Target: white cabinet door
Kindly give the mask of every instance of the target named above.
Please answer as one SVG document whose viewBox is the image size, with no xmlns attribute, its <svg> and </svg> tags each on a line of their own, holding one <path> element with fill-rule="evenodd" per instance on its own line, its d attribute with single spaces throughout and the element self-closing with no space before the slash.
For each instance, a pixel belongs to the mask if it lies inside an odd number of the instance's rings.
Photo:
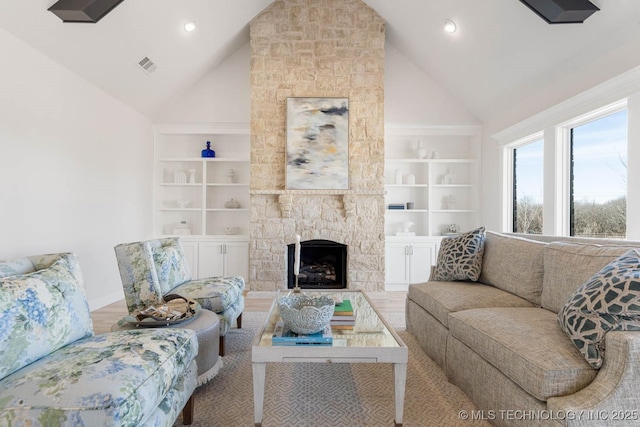
<svg viewBox="0 0 640 427">
<path fill-rule="evenodd" d="M 182 240 L 182 244 L 189 269 L 190 269 L 192 279 L 193 278 L 198 278 L 198 242 L 186 241 Z"/>
<path fill-rule="evenodd" d="M 409 282 L 407 263 L 408 262 L 407 255 L 408 244 L 404 242 L 395 242 L 393 243 L 386 243 L 385 248 L 385 282 L 391 284 L 408 284 Z"/>
<path fill-rule="evenodd" d="M 224 243 L 224 253 L 225 259 L 224 274 L 228 276 L 241 276 L 247 280 L 249 268 L 249 256 L 248 243 L 242 242 L 232 242 L 228 243 Z"/>
<path fill-rule="evenodd" d="M 409 262 L 410 266 L 409 271 L 409 283 L 419 283 L 427 281 L 429 278 L 431 266 L 435 264 L 435 257 L 436 245 L 433 243 L 412 243 L 410 246 Z"/>
<path fill-rule="evenodd" d="M 198 278 L 203 278 L 224 275 L 224 243 L 220 241 L 210 241 L 206 242 L 200 242 L 198 252 L 198 271 L 199 273 Z"/>
</svg>

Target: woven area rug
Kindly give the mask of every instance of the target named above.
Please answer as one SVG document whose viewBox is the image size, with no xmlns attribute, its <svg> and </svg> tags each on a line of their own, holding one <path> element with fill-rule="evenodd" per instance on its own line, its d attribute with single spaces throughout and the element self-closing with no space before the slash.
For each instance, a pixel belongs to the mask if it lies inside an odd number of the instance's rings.
<svg viewBox="0 0 640 427">
<path fill-rule="evenodd" d="M 340 426 L 349 427 L 394 426 L 394 398 L 392 364 L 341 364 L 283 363 L 267 365 L 263 421 L 263 427 Z M 227 352 L 224 358 L 224 365 L 218 376 L 195 391 L 195 413 L 193 427 L 229 427 L 254 425 L 251 353 L 251 344 L 267 313 L 245 312 L 243 316 L 243 329 L 230 329 L 226 339 Z M 485 423 L 459 419 L 459 412 L 476 409 L 460 389 L 447 382 L 445 375 L 436 364 L 427 357 L 413 337 L 404 330 L 404 316 L 386 316 L 409 348 L 409 356 L 404 413 L 404 426 L 412 427 L 445 426 L 489 426 Z M 173 426 L 182 426 L 181 416 Z"/>
</svg>

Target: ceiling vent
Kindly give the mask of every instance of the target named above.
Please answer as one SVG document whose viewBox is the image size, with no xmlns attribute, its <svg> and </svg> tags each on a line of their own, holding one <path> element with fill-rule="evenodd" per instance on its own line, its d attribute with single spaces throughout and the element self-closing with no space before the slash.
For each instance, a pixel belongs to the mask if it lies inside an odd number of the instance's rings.
<svg viewBox="0 0 640 427">
<path fill-rule="evenodd" d="M 47 9 L 57 16 L 64 22 L 79 23 L 96 23 L 124 0 L 60 0 Z"/>
<path fill-rule="evenodd" d="M 581 23 L 594 13 L 600 9 L 588 0 L 519 0 L 523 3 L 548 23 L 551 24 L 574 23 Z"/>
<path fill-rule="evenodd" d="M 138 63 L 138 66 L 147 74 L 149 75 L 154 72 L 157 68 L 156 64 L 147 57 L 143 57 Z"/>
</svg>

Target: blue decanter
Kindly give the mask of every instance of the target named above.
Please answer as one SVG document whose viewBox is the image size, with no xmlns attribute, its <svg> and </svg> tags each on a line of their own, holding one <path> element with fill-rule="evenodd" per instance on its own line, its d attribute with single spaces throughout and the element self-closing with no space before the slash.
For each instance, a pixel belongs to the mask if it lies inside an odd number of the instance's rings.
<svg viewBox="0 0 640 427">
<path fill-rule="evenodd" d="M 210 141 L 207 141 L 206 144 L 206 149 L 202 150 L 201 155 L 201 157 L 205 158 L 214 158 L 215 156 L 215 151 L 210 149 Z"/>
</svg>

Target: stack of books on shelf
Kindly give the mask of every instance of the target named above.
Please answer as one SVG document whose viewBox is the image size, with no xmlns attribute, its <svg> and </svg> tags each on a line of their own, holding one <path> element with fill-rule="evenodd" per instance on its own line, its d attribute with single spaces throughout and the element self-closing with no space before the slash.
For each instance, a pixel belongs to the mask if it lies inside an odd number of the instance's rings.
<svg viewBox="0 0 640 427">
<path fill-rule="evenodd" d="M 334 314 L 330 322 L 330 326 L 335 330 L 353 330 L 355 323 L 355 317 L 352 305 L 350 300 L 344 299 L 341 303 L 337 303 L 335 307 Z"/>
<path fill-rule="evenodd" d="M 388 207 L 389 210 L 404 210 L 405 208 L 405 204 L 389 204 Z"/>
<path fill-rule="evenodd" d="M 272 345 L 277 346 L 325 345 L 329 346 L 333 344 L 333 339 L 330 326 L 328 326 L 322 331 L 312 334 L 307 335 L 297 334 L 291 331 L 282 321 L 277 321 L 272 338 Z"/>
</svg>

